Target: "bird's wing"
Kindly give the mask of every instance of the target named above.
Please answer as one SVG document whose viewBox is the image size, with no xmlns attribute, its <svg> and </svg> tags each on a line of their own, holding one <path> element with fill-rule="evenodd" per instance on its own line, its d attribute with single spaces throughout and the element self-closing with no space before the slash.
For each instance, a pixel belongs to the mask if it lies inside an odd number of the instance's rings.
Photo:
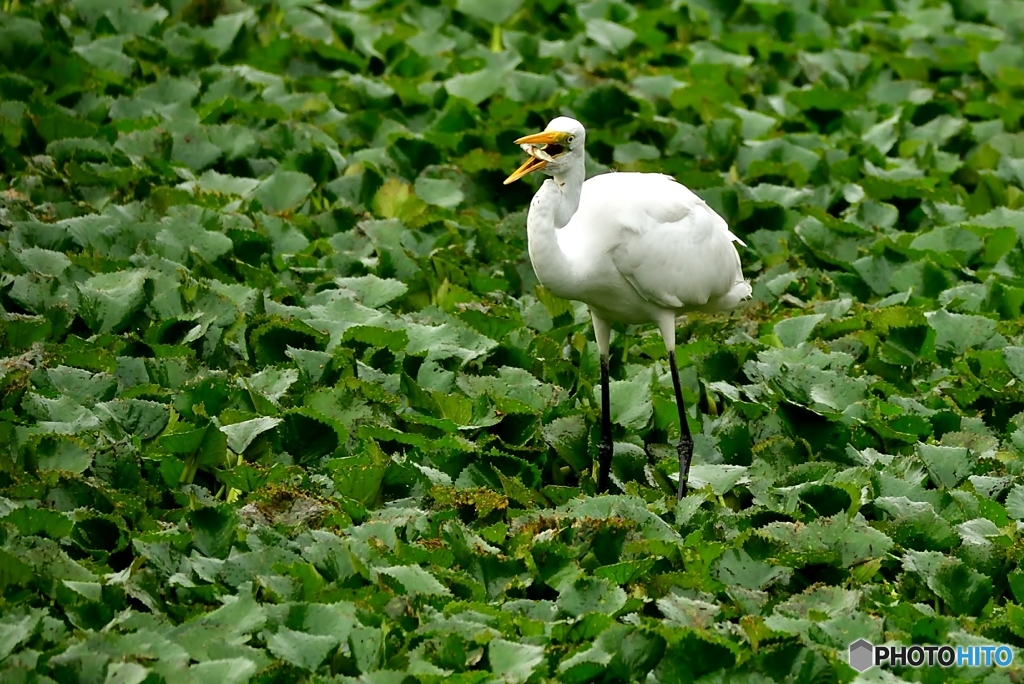
<svg viewBox="0 0 1024 684">
<path fill-rule="evenodd" d="M 742 241 L 730 232 L 725 221 L 699 197 L 667 175 L 623 173 L 595 177 L 589 181 L 588 195 L 595 191 L 601 199 L 592 205 L 599 210 L 589 220 L 616 223 L 614 239 L 609 245 L 614 266 L 639 294 L 652 303 L 671 309 L 706 306 L 710 301 L 726 296 L 739 284 L 744 283 L 740 261 L 734 243 Z M 607 179 L 593 184 L 598 178 Z"/>
</svg>

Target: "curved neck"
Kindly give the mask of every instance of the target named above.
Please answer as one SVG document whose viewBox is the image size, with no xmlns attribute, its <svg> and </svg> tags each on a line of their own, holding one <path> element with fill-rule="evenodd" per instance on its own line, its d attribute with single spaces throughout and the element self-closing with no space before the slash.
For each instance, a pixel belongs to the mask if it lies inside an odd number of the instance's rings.
<svg viewBox="0 0 1024 684">
<path fill-rule="evenodd" d="M 585 172 L 583 161 L 581 158 L 578 164 L 573 164 L 562 173 L 553 176 L 552 182 L 545 182 L 533 201 L 537 202 L 542 193 L 548 192 L 550 199 L 545 196 L 544 201 L 551 201 L 555 208 L 553 215 L 554 221 L 554 228 L 559 229 L 567 224 L 578 209 Z"/>
<path fill-rule="evenodd" d="M 540 282 L 555 294 L 563 296 L 574 280 L 572 273 L 572 265 L 559 245 L 556 231 L 568 223 L 578 209 L 585 172 L 582 158 L 579 164 L 572 165 L 563 172 L 544 182 L 532 200 L 527 220 L 529 251 L 534 269 Z"/>
</svg>

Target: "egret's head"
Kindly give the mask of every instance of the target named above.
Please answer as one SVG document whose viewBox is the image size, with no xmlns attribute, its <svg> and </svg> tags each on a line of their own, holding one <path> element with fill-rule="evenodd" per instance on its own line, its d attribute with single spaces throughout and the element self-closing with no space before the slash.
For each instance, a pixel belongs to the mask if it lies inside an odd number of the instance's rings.
<svg viewBox="0 0 1024 684">
<path fill-rule="evenodd" d="M 549 175 L 556 175 L 582 157 L 585 143 L 585 129 L 579 121 L 568 117 L 557 117 L 551 121 L 543 132 L 519 138 L 515 141 L 531 157 L 503 182 L 507 185 L 534 171 L 540 170 Z"/>
</svg>

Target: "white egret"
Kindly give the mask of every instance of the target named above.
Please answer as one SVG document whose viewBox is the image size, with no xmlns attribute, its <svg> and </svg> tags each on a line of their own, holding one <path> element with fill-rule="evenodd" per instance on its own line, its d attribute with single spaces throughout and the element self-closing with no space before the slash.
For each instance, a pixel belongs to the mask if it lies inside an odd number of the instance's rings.
<svg viewBox="0 0 1024 684">
<path fill-rule="evenodd" d="M 693 447 L 682 396 L 675 355 L 675 326 L 677 317 L 691 311 L 713 312 L 732 309 L 752 292 L 744 277 L 735 243 L 745 244 L 729 230 L 727 223 L 698 196 L 668 175 L 653 173 L 608 173 L 585 180 L 584 148 L 586 134 L 584 126 L 573 118 L 557 117 L 541 132 L 515 140 L 530 157 L 504 181 L 506 185 L 538 169 L 549 176 L 532 199 L 527 220 L 528 244 L 531 261 L 539 281 L 555 295 L 588 304 L 600 356 L 602 404 L 602 436 L 598 451 L 598 491 L 608 490 L 612 453 L 609 387 L 609 347 L 611 324 L 656 323 L 666 345 L 680 422 L 678 497 L 685 495 Z"/>
</svg>

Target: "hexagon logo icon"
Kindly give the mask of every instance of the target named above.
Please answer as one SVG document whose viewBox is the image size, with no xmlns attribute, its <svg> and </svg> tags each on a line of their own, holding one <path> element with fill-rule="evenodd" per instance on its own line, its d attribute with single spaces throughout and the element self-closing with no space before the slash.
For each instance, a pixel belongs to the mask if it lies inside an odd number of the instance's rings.
<svg viewBox="0 0 1024 684">
<path fill-rule="evenodd" d="M 874 648 L 872 644 L 864 639 L 859 639 L 849 645 L 849 663 L 851 667 L 859 672 L 863 672 L 874 665 Z"/>
</svg>

